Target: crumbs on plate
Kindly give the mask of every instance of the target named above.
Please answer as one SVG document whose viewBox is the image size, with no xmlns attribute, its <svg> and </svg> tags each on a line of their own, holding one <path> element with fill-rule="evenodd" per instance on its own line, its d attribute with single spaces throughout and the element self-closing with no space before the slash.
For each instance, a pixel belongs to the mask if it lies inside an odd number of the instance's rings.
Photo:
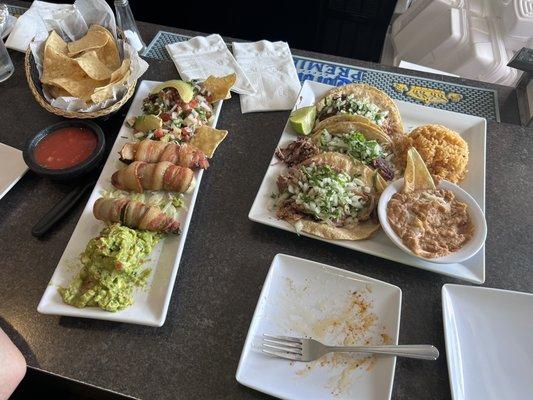
<svg viewBox="0 0 533 400">
<path fill-rule="evenodd" d="M 383 345 L 392 344 L 392 339 L 386 332 L 386 327 L 380 324 L 377 316 L 373 311 L 373 302 L 369 298 L 372 291 L 372 286 L 367 284 L 362 289 L 345 292 L 336 296 L 336 300 L 325 298 L 321 298 L 314 293 L 309 293 L 309 279 L 303 285 L 297 285 L 291 278 L 285 278 L 285 297 L 290 297 L 292 301 L 285 301 L 284 314 L 281 328 L 289 335 L 312 338 L 325 344 L 350 346 L 363 345 Z M 300 363 L 291 363 L 297 367 L 296 376 L 305 376 L 310 372 L 317 369 L 327 369 L 336 371 L 326 385 L 331 391 L 332 395 L 339 395 L 350 387 L 354 380 L 363 373 L 371 370 L 376 362 L 376 355 L 350 353 L 330 353 L 317 360 L 307 363 L 302 367 Z"/>
</svg>

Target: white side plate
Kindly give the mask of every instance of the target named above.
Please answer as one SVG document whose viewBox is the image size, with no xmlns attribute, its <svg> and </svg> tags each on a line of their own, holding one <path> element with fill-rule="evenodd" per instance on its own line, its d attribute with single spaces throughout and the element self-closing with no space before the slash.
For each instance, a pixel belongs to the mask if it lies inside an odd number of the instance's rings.
<svg viewBox="0 0 533 400">
<path fill-rule="evenodd" d="M 452 396 L 454 400 L 482 400 L 531 399 L 533 391 L 533 294 L 489 288 L 446 284 L 442 290 L 442 304 L 447 360 Z"/>
<path fill-rule="evenodd" d="M 22 151 L 1 143 L 0 144 L 0 171 L 2 171 L 0 175 L 0 199 L 18 182 L 28 169 L 28 168 L 23 159 Z"/>
<path fill-rule="evenodd" d="M 458 132 L 468 144 L 470 153 L 467 167 L 468 171 L 466 179 L 459 185 L 465 190 L 477 201 L 483 211 L 485 210 L 485 163 L 486 119 L 422 106 L 411 103 L 395 100 L 399 108 L 406 131 L 410 131 L 415 127 L 426 124 L 442 124 Z M 405 253 L 392 243 L 384 232 L 380 231 L 369 239 L 360 241 L 327 240 L 303 233 L 300 234 L 337 245 L 426 270 L 476 283 L 483 283 L 485 279 L 485 252 L 484 247 L 474 256 L 465 262 L 450 264 L 438 264 L 425 261 Z M 292 225 L 277 218 L 272 207 L 271 194 L 277 192 L 275 181 L 280 174 L 286 168 L 273 157 L 249 213 L 249 218 L 253 221 L 288 231 L 295 231 Z M 310 81 L 305 81 L 295 108 L 312 105 L 329 90 L 332 86 Z M 295 139 L 296 135 L 287 122 L 277 146 L 283 147 Z"/>
<path fill-rule="evenodd" d="M 265 333 L 295 336 L 311 336 L 317 339 L 320 331 L 333 332 L 335 337 L 328 344 L 340 344 L 346 336 L 346 330 L 335 331 L 334 327 L 359 314 L 357 306 L 346 315 L 342 310 L 353 301 L 351 294 L 360 293 L 370 305 L 369 310 L 377 320 L 369 324 L 372 328 L 356 334 L 359 341 L 367 339 L 379 343 L 382 334 L 390 336 L 390 344 L 398 344 L 401 304 L 401 289 L 393 285 L 361 275 L 315 262 L 278 253 L 274 258 L 261 292 L 242 352 L 236 376 L 237 382 L 252 388 L 283 399 L 299 399 L 306 400 L 327 398 L 361 400 L 385 400 L 391 397 L 396 357 L 375 357 L 373 361 L 354 368 L 353 360 L 362 355 L 339 354 L 349 360 L 348 365 L 341 363 L 320 365 L 329 356 L 324 356 L 318 362 L 302 363 L 271 357 L 260 351 L 261 336 Z M 362 326 L 356 321 L 355 326 Z"/>
<path fill-rule="evenodd" d="M 80 269 L 79 257 L 90 239 L 98 235 L 105 225 L 102 221 L 96 220 L 92 213 L 93 204 L 101 195 L 104 190 L 112 188 L 110 177 L 116 170 L 125 166 L 119 159 L 118 153 L 124 144 L 133 140 L 132 130 L 123 124 L 100 176 L 79 221 L 38 306 L 39 313 L 99 319 L 155 326 L 162 326 L 165 320 L 190 221 L 203 173 L 202 169 L 195 173 L 197 183 L 193 192 L 185 195 L 185 208 L 180 215 L 181 235 L 169 235 L 156 246 L 145 266 L 153 270 L 145 290 L 137 290 L 134 299 L 134 304 L 125 310 L 117 312 L 108 312 L 95 307 L 77 308 L 64 303 L 56 288 L 67 286 Z M 152 87 L 160 83 L 153 81 L 141 81 L 126 118 L 142 114 L 142 101 L 149 93 Z M 222 102 L 215 103 L 213 126 L 215 126 L 221 110 Z"/>
</svg>

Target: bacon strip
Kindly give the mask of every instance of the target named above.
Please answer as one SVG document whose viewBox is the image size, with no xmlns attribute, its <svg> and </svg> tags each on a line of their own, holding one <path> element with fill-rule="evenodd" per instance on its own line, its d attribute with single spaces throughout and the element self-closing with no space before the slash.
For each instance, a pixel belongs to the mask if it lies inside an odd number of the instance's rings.
<svg viewBox="0 0 533 400">
<path fill-rule="evenodd" d="M 119 189 L 141 193 L 145 190 L 164 190 L 172 192 L 183 193 L 191 190 L 194 186 L 194 173 L 190 168 L 175 165 L 168 161 L 163 161 L 156 163 L 148 163 L 140 161 L 136 161 L 128 166 L 114 173 L 111 179 L 113 185 Z"/>
<path fill-rule="evenodd" d="M 96 219 L 108 222 L 119 223 L 125 226 L 135 229 L 140 229 L 164 233 L 179 233 L 180 222 L 175 219 L 168 216 L 156 207 L 145 205 L 144 203 L 135 201 L 128 199 L 109 199 L 99 198 L 95 203 L 93 207 L 93 213 Z"/>
<path fill-rule="evenodd" d="M 139 142 L 129 143 L 125 144 L 119 153 L 121 160 L 125 162 L 136 161 L 141 161 L 153 163 L 163 161 L 167 161 L 173 164 L 193 169 L 201 168 L 206 169 L 210 166 L 206 156 L 201 150 L 190 144 L 181 144 L 169 143 L 147 139 Z"/>
</svg>

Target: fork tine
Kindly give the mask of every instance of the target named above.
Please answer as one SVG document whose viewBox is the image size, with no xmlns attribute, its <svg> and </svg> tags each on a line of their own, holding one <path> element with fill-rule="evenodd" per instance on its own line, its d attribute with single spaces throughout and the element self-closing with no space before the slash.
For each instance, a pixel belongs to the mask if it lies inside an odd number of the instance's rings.
<svg viewBox="0 0 533 400">
<path fill-rule="evenodd" d="M 293 355 L 295 354 L 284 353 L 272 351 L 266 349 L 262 349 L 262 353 L 263 352 L 272 356 L 291 360 L 296 361 L 301 361 L 301 356 Z"/>
<path fill-rule="evenodd" d="M 300 338 L 292 337 L 288 336 L 274 335 L 267 334 L 263 334 L 263 336 L 268 338 L 280 341 L 286 341 L 302 344 L 302 342 Z"/>
<path fill-rule="evenodd" d="M 301 349 L 294 348 L 281 346 L 271 345 L 272 344 L 263 343 L 262 345 L 264 349 L 266 347 L 270 349 L 273 349 L 281 351 L 292 354 L 300 355 L 301 356 L 302 355 L 301 350 Z"/>
<path fill-rule="evenodd" d="M 268 343 L 282 345 L 288 347 L 299 349 L 301 350 L 302 349 L 302 345 L 300 343 L 285 341 L 274 339 L 263 338 L 263 341 Z"/>
</svg>

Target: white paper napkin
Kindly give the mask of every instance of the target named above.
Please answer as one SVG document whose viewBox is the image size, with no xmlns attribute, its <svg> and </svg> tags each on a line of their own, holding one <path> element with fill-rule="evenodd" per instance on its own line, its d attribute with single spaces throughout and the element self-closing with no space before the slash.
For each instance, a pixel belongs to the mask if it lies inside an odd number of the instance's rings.
<svg viewBox="0 0 533 400">
<path fill-rule="evenodd" d="M 205 37 L 198 36 L 186 41 L 166 45 L 167 50 L 175 64 L 182 79 L 186 80 L 199 79 L 206 79 L 209 75 L 224 76 L 235 72 L 237 76 L 235 84 L 231 90 L 240 94 L 251 94 L 255 93 L 255 89 L 246 75 L 237 63 L 235 59 L 219 34 L 213 34 Z"/>
<path fill-rule="evenodd" d="M 74 10 L 73 4 L 56 4 L 39 1 L 34 1 L 29 9 L 17 19 L 14 27 L 5 44 L 7 48 L 13 49 L 18 51 L 25 52 L 33 39 L 40 40 L 46 40 L 49 31 L 45 21 L 54 21 L 53 15 L 59 11 Z"/>
<path fill-rule="evenodd" d="M 250 79 L 253 86 L 257 89 L 257 93 L 253 95 L 240 95 L 241 109 L 243 113 L 262 111 L 289 110 L 293 108 L 298 96 L 301 86 L 288 44 L 284 42 L 271 42 L 263 40 L 255 43 L 233 43 L 233 51 L 238 63 Z"/>
</svg>

